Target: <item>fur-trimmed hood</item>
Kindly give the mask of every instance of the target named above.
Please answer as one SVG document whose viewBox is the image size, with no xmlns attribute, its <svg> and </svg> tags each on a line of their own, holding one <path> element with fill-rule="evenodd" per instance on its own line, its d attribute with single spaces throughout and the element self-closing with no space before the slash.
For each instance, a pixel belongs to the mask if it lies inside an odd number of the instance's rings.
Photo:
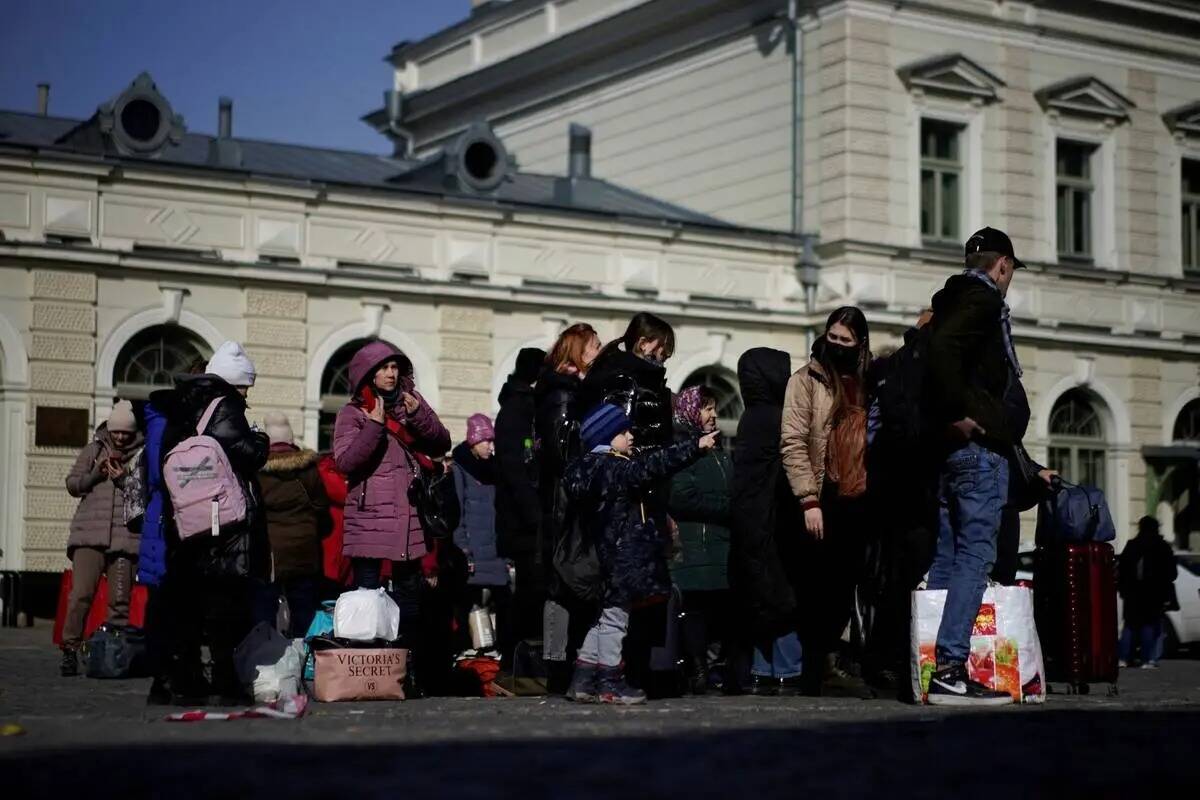
<svg viewBox="0 0 1200 800">
<path fill-rule="evenodd" d="M 309 449 L 297 449 L 291 450 L 270 452 L 266 464 L 261 468 L 261 472 L 272 474 L 280 474 L 302 470 L 316 464 L 319 459 L 319 454 Z"/>
</svg>

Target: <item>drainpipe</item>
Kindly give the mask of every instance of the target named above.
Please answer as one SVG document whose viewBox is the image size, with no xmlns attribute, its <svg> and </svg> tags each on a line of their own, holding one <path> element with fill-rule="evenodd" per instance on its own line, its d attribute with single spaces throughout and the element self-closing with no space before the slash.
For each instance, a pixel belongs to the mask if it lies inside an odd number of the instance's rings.
<svg viewBox="0 0 1200 800">
<path fill-rule="evenodd" d="M 791 65 L 792 104 L 791 113 L 791 212 L 792 232 L 799 235 L 803 230 L 803 206 L 801 199 L 803 188 L 803 133 L 800 128 L 803 112 L 803 61 L 800 51 L 802 41 L 798 16 L 798 0 L 788 0 L 788 22 Z"/>
<path fill-rule="evenodd" d="M 412 153 L 413 136 L 412 132 L 401 125 L 403 110 L 401 92 L 393 89 L 384 91 L 384 99 L 388 130 L 398 139 L 395 145 L 395 155 L 404 158 L 410 158 Z"/>
<path fill-rule="evenodd" d="M 37 87 L 38 92 L 37 109 L 38 116 L 48 116 L 48 108 L 50 87 L 50 83 L 39 83 Z"/>
</svg>

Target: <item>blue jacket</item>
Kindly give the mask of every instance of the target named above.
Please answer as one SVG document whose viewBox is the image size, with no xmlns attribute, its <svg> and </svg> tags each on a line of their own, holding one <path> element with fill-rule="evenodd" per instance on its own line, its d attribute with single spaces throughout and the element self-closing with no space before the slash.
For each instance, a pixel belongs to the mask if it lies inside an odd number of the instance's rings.
<svg viewBox="0 0 1200 800">
<path fill-rule="evenodd" d="M 453 535 L 455 544 L 465 553 L 474 570 L 468 579 L 468 584 L 478 586 L 505 586 L 509 581 L 506 561 L 499 557 L 497 546 L 494 473 L 493 464 L 477 459 L 465 443 L 461 443 L 453 452 L 453 473 L 456 491 L 461 508 L 460 522 Z"/>
<path fill-rule="evenodd" d="M 160 585 L 166 571 L 166 527 L 172 523 L 172 513 L 162 475 L 163 447 L 168 422 L 167 416 L 151 401 L 144 408 L 145 432 L 145 446 L 143 461 L 146 471 L 147 504 L 142 525 L 138 565 L 138 578 L 140 582 L 153 586 Z"/>
</svg>

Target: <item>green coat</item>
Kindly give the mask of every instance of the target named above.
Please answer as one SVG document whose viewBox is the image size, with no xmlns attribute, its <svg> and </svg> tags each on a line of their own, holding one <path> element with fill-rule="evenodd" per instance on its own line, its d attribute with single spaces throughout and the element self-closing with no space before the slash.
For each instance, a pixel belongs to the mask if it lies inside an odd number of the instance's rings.
<svg viewBox="0 0 1200 800">
<path fill-rule="evenodd" d="M 669 513 L 679 527 L 682 552 L 677 552 L 670 565 L 673 580 L 683 592 L 728 589 L 728 560 L 731 534 L 730 529 L 732 465 L 728 452 L 718 446 L 695 463 L 675 475 L 671 483 Z M 677 425 L 677 437 L 700 435 L 684 431 Z"/>
</svg>

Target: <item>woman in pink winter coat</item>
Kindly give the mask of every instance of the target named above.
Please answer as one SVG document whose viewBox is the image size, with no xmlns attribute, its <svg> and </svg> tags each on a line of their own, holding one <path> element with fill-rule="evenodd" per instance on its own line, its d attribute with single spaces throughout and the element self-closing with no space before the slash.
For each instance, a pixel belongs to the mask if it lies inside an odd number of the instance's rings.
<svg viewBox="0 0 1200 800">
<path fill-rule="evenodd" d="M 437 566 L 417 513 L 409 501 L 409 488 L 415 471 L 441 469 L 431 458 L 443 456 L 452 444 L 448 431 L 415 387 L 411 362 L 398 348 L 380 340 L 365 344 L 352 358 L 348 373 L 354 390 L 351 401 L 339 412 L 335 425 L 333 446 L 335 463 L 348 482 L 344 521 L 344 554 L 352 560 L 355 584 L 361 588 L 381 587 L 383 562 L 391 561 L 393 594 L 401 610 L 401 633 L 412 642 L 418 636 L 422 577 L 434 583 Z"/>
</svg>

